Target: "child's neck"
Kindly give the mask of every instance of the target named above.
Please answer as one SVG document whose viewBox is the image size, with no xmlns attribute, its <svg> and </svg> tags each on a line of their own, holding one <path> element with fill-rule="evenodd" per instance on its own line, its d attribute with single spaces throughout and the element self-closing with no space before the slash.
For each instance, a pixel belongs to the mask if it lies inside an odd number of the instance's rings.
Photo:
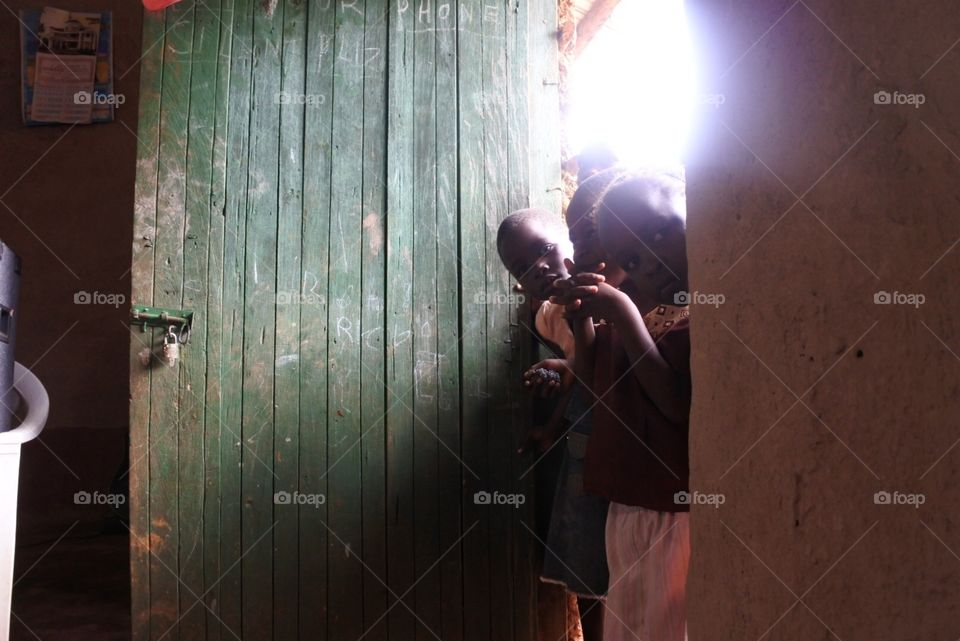
<svg viewBox="0 0 960 641">
<path fill-rule="evenodd" d="M 631 281 L 626 280 L 620 285 L 619 289 L 627 295 L 638 309 L 642 315 L 645 315 L 658 306 L 657 302 L 641 296 Z"/>
</svg>

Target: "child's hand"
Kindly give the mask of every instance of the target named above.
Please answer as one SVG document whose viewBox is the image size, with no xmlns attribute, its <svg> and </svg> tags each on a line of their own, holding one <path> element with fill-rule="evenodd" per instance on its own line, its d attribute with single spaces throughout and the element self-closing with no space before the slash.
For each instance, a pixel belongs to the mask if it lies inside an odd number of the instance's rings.
<svg viewBox="0 0 960 641">
<path fill-rule="evenodd" d="M 591 318 L 615 323 L 624 304 L 631 304 L 624 293 L 602 281 L 594 283 L 595 279 L 604 277 L 594 274 L 582 274 L 573 278 L 589 284 L 576 285 L 569 292 L 569 296 L 574 299 L 566 305 L 564 311 L 565 317 L 573 321 Z"/>
<path fill-rule="evenodd" d="M 605 281 L 605 277 L 599 273 L 583 271 L 576 266 L 572 261 L 566 258 L 565 263 L 572 276 L 566 279 L 560 279 L 554 282 L 555 295 L 551 297 L 551 302 L 567 307 L 584 296 L 596 294 L 596 286 Z M 599 263 L 595 268 L 599 271 L 605 267 L 605 263 Z"/>
<path fill-rule="evenodd" d="M 523 374 L 524 387 L 542 398 L 553 397 L 559 392 L 566 391 L 572 382 L 573 374 L 565 359 L 545 359 L 535 364 Z"/>
<path fill-rule="evenodd" d="M 551 298 L 551 302 L 564 305 L 564 316 L 573 321 L 594 317 L 598 320 L 603 319 L 610 319 L 621 294 L 617 289 L 607 284 L 604 276 L 598 273 L 585 271 L 568 261 L 567 268 L 573 274 L 570 278 L 554 283 L 559 294 Z M 602 262 L 592 268 L 602 271 L 606 266 Z"/>
</svg>

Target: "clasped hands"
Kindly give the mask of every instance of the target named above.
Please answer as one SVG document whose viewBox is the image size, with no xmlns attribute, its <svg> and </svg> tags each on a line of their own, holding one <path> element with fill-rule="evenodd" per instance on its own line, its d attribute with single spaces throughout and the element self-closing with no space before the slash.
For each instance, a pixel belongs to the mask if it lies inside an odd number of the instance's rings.
<svg viewBox="0 0 960 641">
<path fill-rule="evenodd" d="M 615 323 L 625 304 L 632 304 L 626 294 L 607 283 L 605 278 L 601 273 L 605 267 L 604 263 L 579 268 L 569 259 L 564 260 L 571 277 L 554 281 L 553 287 L 556 293 L 550 298 L 551 303 L 563 305 L 565 318 L 574 322 L 590 318 L 596 321 L 604 320 Z"/>
</svg>

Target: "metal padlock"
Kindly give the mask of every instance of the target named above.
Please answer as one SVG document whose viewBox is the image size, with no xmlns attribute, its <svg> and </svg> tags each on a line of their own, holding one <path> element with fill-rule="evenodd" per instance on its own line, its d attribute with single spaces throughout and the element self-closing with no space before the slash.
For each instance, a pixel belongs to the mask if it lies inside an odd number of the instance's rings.
<svg viewBox="0 0 960 641">
<path fill-rule="evenodd" d="M 174 367 L 179 357 L 179 339 L 175 331 L 175 326 L 170 326 L 164 338 L 163 347 L 163 356 L 164 360 L 169 367 Z"/>
</svg>

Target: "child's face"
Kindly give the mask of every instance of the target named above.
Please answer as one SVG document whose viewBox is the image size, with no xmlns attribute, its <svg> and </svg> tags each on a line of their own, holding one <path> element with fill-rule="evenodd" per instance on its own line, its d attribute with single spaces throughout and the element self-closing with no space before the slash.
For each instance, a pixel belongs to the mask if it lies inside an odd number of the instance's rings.
<svg viewBox="0 0 960 641">
<path fill-rule="evenodd" d="M 564 262 L 571 254 L 569 244 L 556 227 L 531 219 L 503 238 L 500 247 L 500 255 L 504 264 L 510 272 L 520 283 L 525 291 L 540 300 L 546 300 L 554 293 L 553 284 L 555 280 L 569 278 Z"/>
<path fill-rule="evenodd" d="M 614 287 L 618 287 L 622 283 L 626 276 L 622 269 L 607 259 L 607 255 L 601 244 L 596 226 L 592 220 L 584 216 L 584 212 L 575 211 L 572 206 L 567 213 L 567 218 L 570 240 L 573 246 L 573 261 L 581 271 L 594 271 L 596 266 L 602 262 L 606 262 L 606 267 L 600 271 L 605 277 L 607 283 Z"/>
<path fill-rule="evenodd" d="M 608 256 L 622 268 L 641 296 L 662 304 L 675 305 L 679 303 L 675 295 L 688 289 L 685 231 L 685 222 L 682 197 L 667 199 L 660 197 L 641 197 L 628 193 L 618 193 L 605 202 L 608 211 L 599 214 L 599 238 Z"/>
</svg>

